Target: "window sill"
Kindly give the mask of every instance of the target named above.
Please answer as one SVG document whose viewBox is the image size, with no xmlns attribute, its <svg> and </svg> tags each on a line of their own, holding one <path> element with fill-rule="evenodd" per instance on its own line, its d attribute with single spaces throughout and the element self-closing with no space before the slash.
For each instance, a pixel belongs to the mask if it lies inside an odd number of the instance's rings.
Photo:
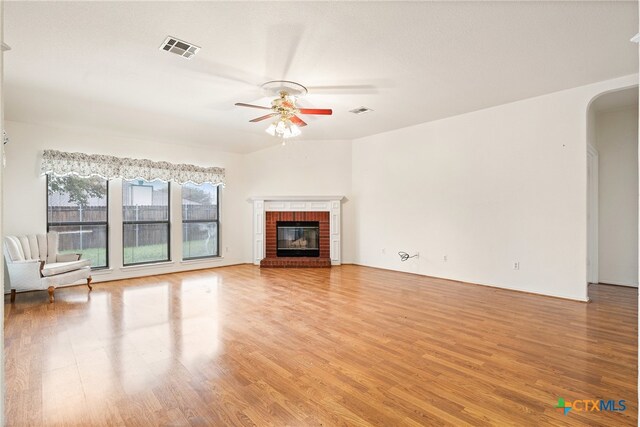
<svg viewBox="0 0 640 427">
<path fill-rule="evenodd" d="M 199 258 L 195 259 L 185 260 L 180 261 L 180 264 L 185 264 L 187 265 L 192 264 L 196 264 L 212 262 L 219 262 L 224 261 L 224 256 L 217 256 L 213 257 Z"/>
<path fill-rule="evenodd" d="M 173 261 L 164 261 L 162 262 L 157 262 L 153 263 L 141 264 L 127 266 L 123 266 L 119 269 L 121 270 L 128 271 L 134 271 L 140 269 L 147 269 L 153 267 L 159 267 L 171 265 L 175 264 L 175 262 Z"/>
<path fill-rule="evenodd" d="M 100 268 L 98 269 L 92 269 L 91 272 L 91 276 L 96 275 L 109 274 L 113 272 L 113 269 L 111 268 Z"/>
</svg>

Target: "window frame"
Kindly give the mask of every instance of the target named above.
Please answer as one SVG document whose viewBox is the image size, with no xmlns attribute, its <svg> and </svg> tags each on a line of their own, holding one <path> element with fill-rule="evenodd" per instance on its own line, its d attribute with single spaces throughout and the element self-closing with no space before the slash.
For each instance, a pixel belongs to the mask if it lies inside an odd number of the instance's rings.
<svg viewBox="0 0 640 427">
<path fill-rule="evenodd" d="M 145 265 L 172 262 L 171 255 L 171 182 L 167 181 L 167 221 L 128 221 L 124 220 L 124 201 L 121 207 L 123 212 L 122 219 L 122 263 L 123 267 Z M 125 263 L 125 231 L 126 225 L 144 225 L 146 224 L 167 224 L 167 259 L 151 261 L 145 261 L 133 263 Z M 122 189 L 124 189 L 124 181 L 136 181 L 134 180 L 128 180 L 122 179 Z M 152 182 L 157 180 L 150 181 L 144 180 L 146 182 Z"/>
<path fill-rule="evenodd" d="M 216 239 L 216 255 L 210 255 L 191 257 L 184 257 L 184 235 L 182 237 L 182 242 L 183 246 L 182 253 L 182 260 L 186 261 L 219 258 L 221 257 L 220 252 L 220 185 L 215 185 L 216 191 L 216 220 L 185 220 L 183 214 L 182 219 L 182 232 L 184 233 L 184 224 L 197 223 L 216 223 L 216 230 L 217 234 Z M 184 203 L 183 205 L 182 191 L 184 187 L 182 184 L 181 189 L 181 212 L 182 214 Z"/>
<path fill-rule="evenodd" d="M 50 227 L 71 226 L 105 226 L 106 230 L 105 247 L 105 256 L 106 262 L 104 266 L 95 267 L 91 266 L 91 270 L 105 270 L 110 268 L 110 227 L 109 218 L 110 220 L 109 209 L 110 204 L 109 197 L 109 186 L 110 180 L 105 178 L 106 184 L 106 220 L 102 222 L 97 221 L 85 222 L 76 221 L 72 222 L 49 222 L 49 189 L 50 173 L 46 173 L 46 178 L 46 228 L 47 234 L 50 230 Z M 59 250 L 57 247 L 56 252 Z"/>
</svg>

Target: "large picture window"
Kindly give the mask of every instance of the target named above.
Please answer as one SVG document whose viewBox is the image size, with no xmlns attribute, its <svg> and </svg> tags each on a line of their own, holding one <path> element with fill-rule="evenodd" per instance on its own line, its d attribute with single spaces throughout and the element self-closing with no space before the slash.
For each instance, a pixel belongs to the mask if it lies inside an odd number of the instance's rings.
<svg viewBox="0 0 640 427">
<path fill-rule="evenodd" d="M 92 268 L 104 268 L 108 266 L 108 180 L 98 177 L 80 177 L 73 175 L 61 176 L 47 175 L 47 230 L 59 232 L 59 253 L 81 253 L 83 259 L 90 259 Z"/>
<path fill-rule="evenodd" d="M 183 250 L 183 259 L 193 259 L 219 256 L 219 219 L 218 186 L 207 183 L 199 185 L 187 183 L 182 186 Z"/>
<path fill-rule="evenodd" d="M 158 180 L 153 181 L 137 180 L 124 180 L 122 188 L 123 202 L 123 257 L 124 265 L 131 265 L 166 261 L 170 261 L 169 183 Z"/>
</svg>

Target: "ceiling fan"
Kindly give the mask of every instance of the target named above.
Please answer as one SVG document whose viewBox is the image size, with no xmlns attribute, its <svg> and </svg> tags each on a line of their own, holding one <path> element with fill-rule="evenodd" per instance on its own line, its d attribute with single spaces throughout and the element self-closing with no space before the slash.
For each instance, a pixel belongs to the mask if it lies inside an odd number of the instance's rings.
<svg viewBox="0 0 640 427">
<path fill-rule="evenodd" d="M 332 115 L 332 109 L 297 108 L 296 103 L 297 97 L 304 96 L 308 92 L 306 87 L 298 83 L 287 81 L 270 81 L 260 86 L 266 94 L 270 96 L 277 95 L 278 97 L 271 102 L 271 107 L 267 107 L 244 103 L 235 103 L 236 106 L 246 107 L 273 111 L 263 116 L 250 120 L 250 122 L 258 122 L 272 118 L 277 118 L 265 131 L 271 135 L 285 139 L 297 136 L 301 133 L 300 128 L 308 124 L 298 117 L 298 115 Z"/>
</svg>

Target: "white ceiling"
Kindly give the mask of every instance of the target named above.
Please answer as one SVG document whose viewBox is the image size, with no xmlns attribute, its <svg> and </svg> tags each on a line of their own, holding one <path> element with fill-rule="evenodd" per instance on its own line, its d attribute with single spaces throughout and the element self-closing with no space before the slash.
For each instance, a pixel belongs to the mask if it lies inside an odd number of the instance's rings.
<svg viewBox="0 0 640 427">
<path fill-rule="evenodd" d="M 5 112 L 7 119 L 71 127 L 94 128 L 114 134 L 209 147 L 226 151 L 250 152 L 278 142 L 264 132 L 269 122 L 254 124 L 247 121 L 261 115 L 261 111 L 234 107 L 236 101 L 268 104 L 258 90 L 259 84 L 272 79 L 294 80 L 310 87 L 310 94 L 300 102 L 305 106 L 334 109 L 333 117 L 304 117 L 310 125 L 303 129 L 302 139 L 352 139 L 580 85 L 638 72 L 638 46 L 628 41 L 638 30 L 638 2 L 609 2 L 254 2 L 4 2 L 5 40 L 13 49 L 5 54 Z M 191 61 L 157 49 L 168 34 L 203 47 Z M 370 107 L 376 112 L 357 116 L 347 111 L 360 106 Z"/>
</svg>

